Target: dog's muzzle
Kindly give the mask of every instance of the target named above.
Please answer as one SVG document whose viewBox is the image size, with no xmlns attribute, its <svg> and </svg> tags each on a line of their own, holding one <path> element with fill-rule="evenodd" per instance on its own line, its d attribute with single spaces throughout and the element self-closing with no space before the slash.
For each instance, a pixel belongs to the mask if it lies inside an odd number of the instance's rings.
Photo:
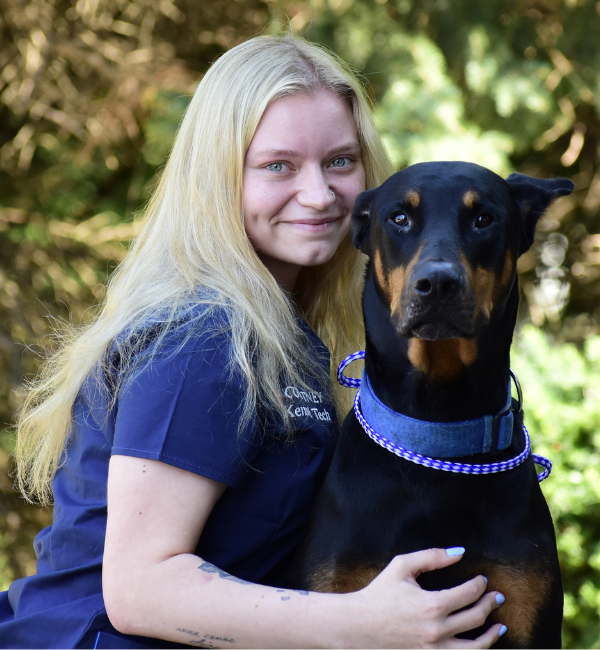
<svg viewBox="0 0 600 650">
<path fill-rule="evenodd" d="M 455 263 L 439 260 L 428 260 L 415 266 L 408 281 L 404 287 L 399 331 L 402 336 L 431 340 L 472 337 L 477 329 L 477 314 L 475 297 L 466 280 L 462 267 Z"/>
</svg>

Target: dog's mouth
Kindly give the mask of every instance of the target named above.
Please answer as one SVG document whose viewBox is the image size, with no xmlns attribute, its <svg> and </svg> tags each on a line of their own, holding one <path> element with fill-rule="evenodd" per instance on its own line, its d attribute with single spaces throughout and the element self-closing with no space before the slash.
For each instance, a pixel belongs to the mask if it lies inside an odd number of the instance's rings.
<svg viewBox="0 0 600 650">
<path fill-rule="evenodd" d="M 399 310 L 391 313 L 397 332 L 405 338 L 414 338 L 431 341 L 450 339 L 474 339 L 487 325 L 490 316 L 477 307 L 476 296 L 471 292 L 461 292 L 451 299 L 434 301 L 418 296 L 414 291 L 403 294 Z"/>
<path fill-rule="evenodd" d="M 473 332 L 466 332 L 452 324 L 453 323 L 422 323 L 412 327 L 407 336 L 432 341 L 436 340 L 462 338 L 472 338 Z"/>
<path fill-rule="evenodd" d="M 398 324 L 398 331 L 404 338 L 415 338 L 432 341 L 446 339 L 471 339 L 476 337 L 486 323 L 486 319 L 478 318 L 475 311 L 464 305 L 457 305 L 452 309 L 420 309 L 416 306 L 404 312 L 404 316 Z"/>
</svg>

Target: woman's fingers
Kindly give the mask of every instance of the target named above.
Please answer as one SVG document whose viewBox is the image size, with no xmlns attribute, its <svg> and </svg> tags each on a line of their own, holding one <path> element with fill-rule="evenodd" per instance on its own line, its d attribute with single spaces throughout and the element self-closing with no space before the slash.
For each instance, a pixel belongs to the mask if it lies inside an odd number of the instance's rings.
<svg viewBox="0 0 600 650">
<path fill-rule="evenodd" d="M 490 613 L 498 607 L 504 600 L 503 596 L 497 592 L 485 593 L 472 607 L 460 611 L 447 617 L 447 622 L 449 626 L 449 632 L 452 636 L 478 627 L 484 624 Z"/>
<path fill-rule="evenodd" d="M 485 592 L 487 585 L 486 579 L 482 576 L 476 576 L 476 577 L 455 587 L 438 592 L 443 599 L 444 611 L 448 614 L 455 612 L 475 603 L 476 603 Z M 490 612 L 496 605 L 494 600 L 494 606 L 490 608 Z M 476 612 L 480 610 L 478 602 Z"/>
<path fill-rule="evenodd" d="M 434 548 L 398 556 L 395 559 L 400 576 L 403 579 L 410 577 L 416 578 L 422 573 L 446 567 L 456 563 L 461 559 L 465 549 L 461 547 L 455 547 L 448 549 L 442 549 Z"/>
<path fill-rule="evenodd" d="M 506 627 L 501 624 L 495 624 L 487 630 L 485 633 L 473 640 L 461 639 L 453 639 L 449 647 L 464 649 L 472 649 L 489 648 L 497 641 L 500 636 L 506 632 Z"/>
</svg>

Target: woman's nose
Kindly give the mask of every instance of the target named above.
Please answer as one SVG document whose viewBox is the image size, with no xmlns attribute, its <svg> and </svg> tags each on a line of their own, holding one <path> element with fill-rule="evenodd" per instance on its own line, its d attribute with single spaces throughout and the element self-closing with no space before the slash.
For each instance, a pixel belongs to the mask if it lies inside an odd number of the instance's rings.
<svg viewBox="0 0 600 650">
<path fill-rule="evenodd" d="M 320 211 L 324 211 L 332 205 L 335 200 L 335 195 L 328 183 L 324 173 L 321 169 L 303 170 L 299 182 L 299 188 L 297 194 L 297 199 L 300 205 Z"/>
</svg>

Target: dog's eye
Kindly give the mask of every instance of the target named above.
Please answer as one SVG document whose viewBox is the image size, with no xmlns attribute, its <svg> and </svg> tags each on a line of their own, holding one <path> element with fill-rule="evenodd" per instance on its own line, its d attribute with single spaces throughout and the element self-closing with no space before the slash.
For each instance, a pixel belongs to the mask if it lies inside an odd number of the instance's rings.
<svg viewBox="0 0 600 650">
<path fill-rule="evenodd" d="M 474 224 L 476 228 L 485 228 L 491 225 L 494 220 L 490 214 L 486 213 L 481 213 L 476 219 Z"/>
<path fill-rule="evenodd" d="M 400 212 L 401 213 L 393 214 L 392 218 L 395 224 L 401 226 L 405 226 L 409 225 L 409 221 L 407 216 L 404 213 Z"/>
</svg>

